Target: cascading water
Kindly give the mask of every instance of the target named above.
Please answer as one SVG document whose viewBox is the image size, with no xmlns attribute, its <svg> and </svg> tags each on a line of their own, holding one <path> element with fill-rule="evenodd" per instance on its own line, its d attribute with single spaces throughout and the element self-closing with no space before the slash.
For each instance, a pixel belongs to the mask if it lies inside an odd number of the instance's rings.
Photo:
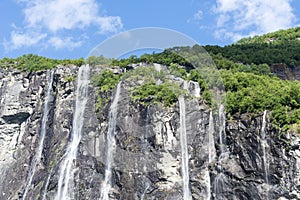
<svg viewBox="0 0 300 200">
<path fill-rule="evenodd" d="M 269 182 L 269 165 L 266 153 L 266 149 L 268 144 L 267 145 L 266 136 L 266 131 L 265 133 L 266 125 L 266 118 L 267 112 L 265 109 L 263 116 L 261 131 L 261 142 L 263 154 L 263 158 L 264 172 L 264 178 L 266 183 L 268 184 Z"/>
<path fill-rule="evenodd" d="M 208 145 L 209 161 L 207 162 L 211 163 L 215 158 L 216 152 L 215 154 L 214 138 L 214 123 L 213 114 L 211 110 L 210 112 L 209 122 L 208 135 L 208 143 L 209 143 Z"/>
<path fill-rule="evenodd" d="M 115 140 L 115 133 L 118 108 L 118 104 L 120 96 L 121 86 L 122 82 L 119 82 L 117 86 L 114 99 L 110 107 L 109 115 L 108 128 L 106 144 L 107 148 L 106 149 L 106 163 L 105 178 L 101 188 L 100 200 L 109 200 L 109 194 L 111 186 L 112 165 L 114 157 L 113 154 L 115 150 L 116 141 Z"/>
<path fill-rule="evenodd" d="M 214 139 L 214 122 L 212 110 L 211 109 L 209 119 L 208 136 L 208 163 L 206 175 L 205 180 L 206 178 L 207 190 L 207 200 L 210 200 L 211 198 L 211 183 L 210 178 L 209 165 L 215 158 L 216 152 L 215 154 Z"/>
<path fill-rule="evenodd" d="M 67 148 L 64 158 L 60 167 L 60 172 L 58 184 L 58 189 L 57 194 L 55 200 L 64 200 L 73 199 L 74 193 L 73 183 L 72 183 L 74 176 L 74 171 L 73 166 L 76 159 L 77 152 L 78 148 L 81 138 L 81 133 L 84 121 L 84 112 L 88 97 L 89 73 L 90 72 L 89 65 L 85 65 L 79 68 L 77 82 L 76 97 L 75 110 L 73 118 L 72 127 L 72 131 L 71 140 Z"/>
<path fill-rule="evenodd" d="M 186 106 L 184 97 L 179 97 L 180 118 L 180 139 L 182 159 L 181 165 L 183 182 L 183 199 L 185 200 L 189 200 L 191 199 L 189 185 L 189 168 L 188 163 L 189 157 L 188 153 L 186 129 L 186 112 L 185 108 Z"/>
<path fill-rule="evenodd" d="M 198 82 L 193 81 L 189 81 L 189 85 L 193 85 L 193 89 L 192 87 L 193 91 L 193 95 L 196 97 L 200 97 L 201 95 L 200 96 L 201 92 L 201 89 Z"/>
<path fill-rule="evenodd" d="M 228 155 L 227 149 L 225 148 L 226 142 L 225 140 L 226 136 L 226 129 L 225 131 L 226 125 L 226 119 L 224 110 L 224 106 L 221 104 L 219 108 L 219 133 L 219 138 L 220 154 L 218 158 L 217 169 L 218 169 L 218 173 L 215 178 L 213 183 L 214 193 L 215 199 L 222 199 L 222 194 L 224 186 L 224 183 L 226 179 L 225 175 L 223 173 L 223 169 L 221 163 L 224 158 L 225 160 Z"/>
<path fill-rule="evenodd" d="M 145 184 L 145 189 L 141 196 L 141 200 L 145 200 L 145 195 L 150 186 L 150 185 L 147 181 Z"/>
<path fill-rule="evenodd" d="M 52 93 L 53 77 L 54 71 L 51 71 L 48 80 L 47 91 L 46 95 L 45 100 L 43 111 L 42 121 L 40 134 L 39 138 L 39 142 L 36 154 L 34 158 L 33 159 L 29 172 L 27 180 L 26 188 L 25 188 L 22 199 L 25 200 L 28 192 L 31 186 L 32 181 L 36 171 L 36 168 L 40 161 L 42 157 L 42 153 L 44 144 L 44 141 L 46 133 L 46 126 L 48 121 L 48 117 L 50 109 L 50 105 Z"/>
<path fill-rule="evenodd" d="M 223 157 L 226 150 L 225 147 L 226 143 L 225 145 L 225 138 L 226 134 L 225 130 L 226 124 L 226 120 L 224 110 L 224 106 L 221 104 L 219 108 L 219 137 L 220 153 L 220 158 L 222 158 Z"/>
<path fill-rule="evenodd" d="M 215 178 L 213 187 L 214 189 L 214 193 L 215 197 L 214 199 L 218 200 L 222 200 L 223 198 L 222 199 L 221 194 L 223 193 L 224 183 L 225 185 L 224 181 L 226 178 L 224 174 L 223 173 L 219 173 Z"/>
</svg>

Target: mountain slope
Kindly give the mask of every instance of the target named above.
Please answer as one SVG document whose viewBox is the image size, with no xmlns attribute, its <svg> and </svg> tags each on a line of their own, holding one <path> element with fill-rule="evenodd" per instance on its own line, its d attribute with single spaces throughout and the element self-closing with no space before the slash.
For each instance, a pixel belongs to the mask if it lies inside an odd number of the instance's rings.
<svg viewBox="0 0 300 200">
<path fill-rule="evenodd" d="M 265 34 L 260 36 L 256 36 L 252 37 L 244 38 L 238 41 L 237 44 L 241 44 L 260 43 L 283 43 L 287 41 L 299 41 L 300 39 L 300 27 L 294 27 L 296 28 L 292 28 L 285 30 L 281 30 L 274 32 Z"/>
</svg>

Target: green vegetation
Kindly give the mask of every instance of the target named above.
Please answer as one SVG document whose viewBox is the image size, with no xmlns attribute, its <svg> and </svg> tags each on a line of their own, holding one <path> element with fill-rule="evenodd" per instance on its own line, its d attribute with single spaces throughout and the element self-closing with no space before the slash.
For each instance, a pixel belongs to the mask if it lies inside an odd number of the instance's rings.
<svg viewBox="0 0 300 200">
<path fill-rule="evenodd" d="M 101 65 L 102 66 L 108 66 L 112 63 L 113 59 L 106 58 L 102 55 L 98 56 L 92 56 L 88 57 L 85 61 L 85 63 L 90 65 L 93 66 Z"/>
<path fill-rule="evenodd" d="M 98 94 L 95 96 L 97 97 L 96 102 L 95 108 L 97 112 L 98 112 L 101 107 L 105 104 L 107 104 L 111 95 L 111 93 L 112 89 L 116 87 L 116 86 L 120 80 L 121 76 L 119 75 L 115 75 L 112 71 L 105 69 L 107 70 L 104 70 L 99 74 L 94 75 L 92 79 L 92 84 L 99 88 L 98 90 Z"/>
<path fill-rule="evenodd" d="M 168 50 L 164 50 L 162 53 L 150 54 L 145 54 L 139 57 L 133 55 L 126 59 L 114 60 L 112 61 L 111 65 L 114 66 L 126 67 L 130 64 L 135 63 L 156 63 L 169 66 L 173 63 L 180 64 L 178 65 L 184 66 L 187 68 L 193 68 L 191 64 L 185 59 L 181 56 L 180 56 L 176 53 L 172 51 L 167 49 Z"/>
<path fill-rule="evenodd" d="M 132 99 L 137 102 L 139 102 L 146 105 L 163 103 L 163 105 L 169 107 L 169 106 L 173 106 L 178 100 L 179 96 L 184 94 L 184 92 L 180 87 L 179 85 L 172 83 L 170 81 L 157 85 L 153 82 L 149 82 L 142 85 L 134 88 L 131 94 Z"/>
<path fill-rule="evenodd" d="M 65 77 L 65 80 L 68 82 L 72 82 L 76 79 L 75 78 L 74 76 L 69 76 Z"/>
<path fill-rule="evenodd" d="M 266 34 L 261 36 L 256 36 L 252 37 L 244 38 L 238 41 L 237 44 L 241 44 L 258 43 L 284 43 L 287 41 L 295 41 L 300 40 L 300 27 L 294 27 L 296 28 L 291 28 L 286 30 L 282 30 L 271 33 Z"/>
<path fill-rule="evenodd" d="M 188 60 L 194 64 L 197 59 L 201 60 L 201 64 L 208 66 L 207 68 L 202 67 L 200 72 L 196 71 L 195 75 L 200 77 L 199 83 L 204 84 L 200 88 L 210 88 L 214 86 L 218 88 L 223 84 L 226 91 L 226 111 L 230 118 L 237 117 L 241 114 L 246 113 L 256 114 L 261 113 L 265 110 L 271 110 L 272 120 L 274 125 L 282 128 L 283 133 L 290 129 L 299 131 L 300 123 L 300 83 L 297 81 L 294 82 L 281 80 L 273 75 L 270 70 L 271 65 L 280 63 L 288 67 L 300 67 L 300 51 L 299 28 L 295 28 L 287 31 L 281 31 L 277 33 L 277 42 L 269 43 L 259 42 L 265 40 L 262 38 L 271 36 L 255 37 L 255 41 L 240 43 L 223 47 L 215 46 L 206 46 L 205 49 L 209 52 L 221 75 L 223 83 L 218 83 L 217 73 L 215 70 L 209 70 L 209 65 L 212 69 L 210 59 L 205 57 L 200 47 L 195 46 L 189 49 L 186 47 L 176 48 L 180 55 L 184 55 L 186 52 L 191 55 Z M 282 39 L 287 35 L 289 36 L 285 39 Z M 206 80 L 202 83 L 201 80 Z"/>
<path fill-rule="evenodd" d="M 177 102 L 180 95 L 187 95 L 187 91 L 182 90 L 179 84 L 173 83 L 169 76 L 168 78 L 168 74 L 165 70 L 158 71 L 152 66 L 146 67 L 141 66 L 134 70 L 127 71 L 127 72 L 121 75 L 112 74 L 113 72 L 109 70 L 104 70 L 99 74 L 94 76 L 92 80 L 95 86 L 99 87 L 97 98 L 96 109 L 97 110 L 103 105 L 109 101 L 109 97 L 112 91 L 120 80 L 126 82 L 130 82 L 131 86 L 130 94 L 133 101 L 146 105 L 155 104 L 162 104 L 167 107 L 172 106 Z M 211 96 L 209 90 L 204 89 L 206 88 L 205 83 L 199 73 L 198 76 L 196 70 L 191 70 L 189 74 L 185 69 L 176 64 L 171 64 L 170 69 L 171 74 L 179 75 L 179 77 L 183 76 L 187 80 L 199 81 L 202 86 L 204 100 L 207 104 L 211 103 Z"/>
<path fill-rule="evenodd" d="M 172 105 L 177 102 L 179 96 L 183 95 L 187 95 L 187 92 L 180 88 L 180 86 L 173 81 L 167 78 L 167 71 L 158 71 L 153 68 L 155 67 L 140 67 L 133 71 L 130 71 L 126 74 L 124 74 L 124 79 L 136 82 L 143 81 L 139 86 L 133 87 L 131 94 L 131 98 L 135 101 L 144 104 L 148 105 L 152 103 L 163 103 L 163 105 L 168 107 Z M 172 63 L 169 67 L 169 73 L 177 77 L 180 77 L 187 81 L 192 80 L 198 82 L 200 87 L 202 88 L 202 98 L 206 104 L 211 105 L 212 101 L 210 92 L 205 82 L 200 74 L 195 69 L 188 72 L 182 67 L 177 64 Z M 158 80 L 161 84 L 155 84 Z"/>
<path fill-rule="evenodd" d="M 241 45 L 231 45 L 223 47 L 215 46 L 205 46 L 205 48 L 215 59 L 218 55 L 219 58 L 224 58 L 232 61 L 236 63 L 249 64 L 253 63 L 257 65 L 262 64 L 266 64 L 270 65 L 278 63 L 284 63 L 289 67 L 293 67 L 300 66 L 300 40 L 298 41 L 288 41 L 284 43 L 276 44 L 257 43 L 253 43 Z"/>
<path fill-rule="evenodd" d="M 92 80 L 93 84 L 98 87 L 99 87 L 99 92 L 107 92 L 111 90 L 116 86 L 120 79 L 120 75 L 115 75 L 112 71 L 108 70 L 104 70 L 99 74 L 95 75 Z"/>
<path fill-rule="evenodd" d="M 83 58 L 71 60 L 69 59 L 60 60 L 52 59 L 36 55 L 30 54 L 26 55 L 23 55 L 19 57 L 15 58 L 4 58 L 0 60 L 0 63 L 1 67 L 11 67 L 16 68 L 20 70 L 31 71 L 37 71 L 54 68 L 58 65 L 75 65 L 79 66 L 83 64 L 84 63 L 84 59 Z"/>
<path fill-rule="evenodd" d="M 231 115 L 246 113 L 260 113 L 266 110 L 271 110 L 272 114 L 273 124 L 279 127 L 283 127 L 283 131 L 288 130 L 292 124 L 300 124 L 300 82 L 296 81 L 292 82 L 282 80 L 276 77 L 264 75 L 257 75 L 252 73 L 238 72 L 234 72 L 230 70 L 224 70 L 221 72 L 226 92 L 226 110 L 229 115 Z"/>
</svg>

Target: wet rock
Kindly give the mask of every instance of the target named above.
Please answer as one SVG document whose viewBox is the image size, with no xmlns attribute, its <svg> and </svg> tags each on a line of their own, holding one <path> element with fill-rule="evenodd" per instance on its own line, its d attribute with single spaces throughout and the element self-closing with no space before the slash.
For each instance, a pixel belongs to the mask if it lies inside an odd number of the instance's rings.
<svg viewBox="0 0 300 200">
<path fill-rule="evenodd" d="M 192 199 L 300 199 L 300 138 L 298 134 L 292 133 L 279 137 L 279 131 L 272 127 L 270 119 L 266 117 L 265 137 L 264 142 L 261 135 L 263 121 L 263 115 L 254 116 L 249 114 L 234 116 L 234 120 L 226 121 L 225 133 L 223 133 L 224 144 L 220 144 L 221 121 L 216 110 L 210 120 L 210 109 L 196 98 L 191 98 L 185 101 L 186 107 L 186 126 L 189 174 L 189 187 Z M 136 84 L 129 81 L 123 81 L 121 89 L 116 120 L 115 151 L 113 155 L 111 188 L 109 193 L 110 199 L 182 199 L 183 193 L 180 134 L 180 111 L 178 103 L 168 108 L 158 105 L 147 106 L 133 102 L 130 97 L 130 88 Z M 6 69 L 0 68 L 0 162 L 0 199 L 22 199 L 31 165 L 37 151 L 42 120 L 49 71 L 25 73 L 12 69 Z M 77 71 L 79 67 L 73 66 L 66 67 L 60 66 L 54 69 L 54 75 L 48 120 L 46 124 L 46 134 L 42 152 L 42 157 L 37 165 L 37 169 L 29 189 L 26 199 L 54 199 L 57 192 L 60 169 L 67 147 L 72 136 Z M 108 102 L 96 113 L 95 107 L 97 88 L 89 85 L 89 97 L 85 109 L 83 130 L 76 159 L 73 163 L 74 176 L 71 180 L 75 193 L 74 199 L 99 199 L 107 167 L 106 155 L 109 120 L 109 109 L 114 97 L 115 91 L 110 94 Z M 198 88 L 193 82 L 188 89 L 193 96 L 198 95 Z M 265 163 L 268 164 L 267 182 Z M 67 77 L 73 76 L 74 80 L 70 81 Z M 179 78 L 175 80 L 179 83 L 183 80 Z M 92 70 L 98 71 L 102 69 L 96 68 Z"/>
</svg>

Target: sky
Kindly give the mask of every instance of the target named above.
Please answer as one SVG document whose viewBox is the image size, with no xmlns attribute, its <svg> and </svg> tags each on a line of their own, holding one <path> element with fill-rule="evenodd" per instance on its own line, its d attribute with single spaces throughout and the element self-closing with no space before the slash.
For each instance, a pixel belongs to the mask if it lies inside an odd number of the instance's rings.
<svg viewBox="0 0 300 200">
<path fill-rule="evenodd" d="M 137 0 L 124 1 L 120 0 L 0 0 L 0 25 L 0 58 L 7 57 L 17 57 L 21 55 L 30 53 L 48 57 L 61 59 L 66 58 L 86 58 L 93 48 L 117 34 L 134 29 L 149 27 L 155 27 L 173 30 L 181 33 L 191 38 L 201 45 L 218 45 L 223 46 L 233 43 L 243 37 L 258 35 L 300 25 L 300 0 L 294 0 L 180 0 L 153 0 L 149 1 Z"/>
</svg>

